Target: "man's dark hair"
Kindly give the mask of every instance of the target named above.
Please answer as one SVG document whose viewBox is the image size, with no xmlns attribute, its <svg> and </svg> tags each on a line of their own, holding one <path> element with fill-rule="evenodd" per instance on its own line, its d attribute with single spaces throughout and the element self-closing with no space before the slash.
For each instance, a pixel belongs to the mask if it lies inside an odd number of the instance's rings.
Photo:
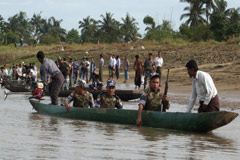
<svg viewBox="0 0 240 160">
<path fill-rule="evenodd" d="M 152 53 L 149 53 L 149 56 L 152 56 Z"/>
<path fill-rule="evenodd" d="M 43 60 L 45 56 L 43 51 L 39 51 L 37 54 L 37 58 L 40 59 L 42 59 Z"/>
<path fill-rule="evenodd" d="M 101 59 L 103 57 L 101 53 L 100 55 Z"/>
<path fill-rule="evenodd" d="M 194 71 L 198 71 L 198 67 L 196 61 L 195 60 L 191 60 L 187 62 L 186 67 L 190 69 L 194 69 Z"/>
</svg>

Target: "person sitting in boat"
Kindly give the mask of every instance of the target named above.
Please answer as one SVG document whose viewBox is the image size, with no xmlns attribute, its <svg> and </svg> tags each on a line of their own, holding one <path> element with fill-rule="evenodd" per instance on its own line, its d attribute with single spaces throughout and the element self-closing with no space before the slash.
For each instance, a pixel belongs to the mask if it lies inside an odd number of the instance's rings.
<svg viewBox="0 0 240 160">
<path fill-rule="evenodd" d="M 101 91 L 102 89 L 103 84 L 102 83 L 99 79 L 99 75 L 98 74 L 94 74 L 93 78 L 94 77 L 93 83 L 89 85 L 89 88 L 92 90 L 97 90 Z"/>
<path fill-rule="evenodd" d="M 138 111 L 138 116 L 136 121 L 136 125 L 141 125 L 142 120 L 141 116 L 142 110 L 157 111 L 162 112 L 166 112 L 166 109 L 169 109 L 170 105 L 168 100 L 168 96 L 166 94 L 166 96 L 161 94 L 159 86 L 160 86 L 160 78 L 159 74 L 154 72 L 150 75 L 150 79 L 149 88 L 147 88 L 141 96 L 140 99 Z"/>
<path fill-rule="evenodd" d="M 115 94 L 116 86 L 115 88 L 116 82 L 112 80 L 109 80 L 107 81 L 106 92 L 103 92 L 98 95 L 96 102 L 96 107 L 105 108 L 113 108 L 122 109 L 123 107 L 121 99 Z"/>
<path fill-rule="evenodd" d="M 67 98 L 65 102 L 66 109 L 69 110 L 70 108 L 70 104 L 73 100 L 73 107 L 88 108 L 88 107 L 92 108 L 94 106 L 94 102 L 93 95 L 87 91 L 85 90 L 85 86 L 86 82 L 82 80 L 79 80 L 77 85 L 75 91 L 70 94 Z"/>
</svg>

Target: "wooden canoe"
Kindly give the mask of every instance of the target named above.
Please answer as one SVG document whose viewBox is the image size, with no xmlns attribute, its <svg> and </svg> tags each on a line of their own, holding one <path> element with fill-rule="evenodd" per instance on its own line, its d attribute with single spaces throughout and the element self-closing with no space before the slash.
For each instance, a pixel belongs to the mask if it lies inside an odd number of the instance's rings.
<svg viewBox="0 0 240 160">
<path fill-rule="evenodd" d="M 4 84 L 4 87 L 12 92 L 31 92 L 30 86 L 25 83 L 21 84 L 19 81 L 19 83 L 11 84 L 13 83 Z"/>
<path fill-rule="evenodd" d="M 218 112 L 198 113 L 186 113 L 162 112 L 146 111 L 142 111 L 142 126 L 157 128 L 161 128 L 168 129 L 188 131 L 197 132 L 208 132 L 223 126 L 229 123 L 238 116 L 238 113 L 223 111 Z M 94 108 L 88 109 L 80 108 L 76 108 L 72 107 L 69 112 L 67 112 L 65 106 L 48 105 L 35 100 L 29 100 L 35 110 L 39 113 L 54 116 L 73 119 L 94 121 L 103 122 L 122 124 L 135 125 L 137 117 L 137 110 L 115 109 Z"/>
<path fill-rule="evenodd" d="M 115 92 L 118 97 L 119 95 L 119 97 L 122 101 L 126 101 L 140 98 L 140 97 L 142 93 L 141 91 L 127 90 L 116 90 Z M 72 90 L 67 90 L 69 91 L 60 91 L 59 96 L 60 97 L 66 97 L 71 94 Z M 93 94 L 94 99 L 96 99 L 98 95 L 99 94 L 103 91 L 95 91 L 87 89 L 87 90 Z"/>
</svg>

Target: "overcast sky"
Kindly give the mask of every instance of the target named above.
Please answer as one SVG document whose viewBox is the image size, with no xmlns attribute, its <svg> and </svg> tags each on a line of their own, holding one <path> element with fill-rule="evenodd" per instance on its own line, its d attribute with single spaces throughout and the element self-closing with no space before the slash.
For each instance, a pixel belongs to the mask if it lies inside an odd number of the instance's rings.
<svg viewBox="0 0 240 160">
<path fill-rule="evenodd" d="M 20 11 L 23 11 L 27 13 L 28 18 L 31 18 L 34 13 L 40 13 L 42 10 L 42 18 L 48 18 L 54 16 L 58 20 L 62 19 L 63 21 L 61 24 L 63 28 L 67 29 L 67 32 L 73 28 L 78 29 L 78 21 L 89 16 L 97 20 L 101 20 L 100 16 L 101 14 L 105 15 L 106 12 L 111 12 L 116 20 L 121 21 L 121 18 L 126 16 L 127 11 L 132 17 L 134 17 L 139 24 L 139 33 L 144 34 L 144 30 L 146 26 L 143 23 L 143 18 L 147 15 L 152 16 L 157 24 L 161 24 L 163 20 L 170 20 L 172 23 L 174 29 L 177 30 L 182 22 L 180 21 L 180 17 L 183 12 L 183 8 L 189 4 L 185 3 L 180 3 L 179 0 L 0 0 L 0 13 L 4 18 L 6 20 Z M 228 8 L 234 7 L 235 8 L 240 7 L 240 0 L 227 0 L 228 4 Z"/>
</svg>

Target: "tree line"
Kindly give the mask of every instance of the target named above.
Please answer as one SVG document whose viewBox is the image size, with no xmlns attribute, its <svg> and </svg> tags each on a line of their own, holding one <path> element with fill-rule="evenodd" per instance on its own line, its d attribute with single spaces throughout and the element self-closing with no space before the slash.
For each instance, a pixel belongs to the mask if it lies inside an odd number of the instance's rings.
<svg viewBox="0 0 240 160">
<path fill-rule="evenodd" d="M 49 44 L 62 42 L 73 43 L 103 43 L 126 42 L 133 42 L 139 39 L 160 41 L 166 39 L 176 39 L 180 38 L 189 41 L 205 41 L 212 39 L 219 41 L 224 41 L 234 37 L 239 37 L 240 31 L 240 8 L 227 8 L 227 2 L 224 0 L 180 0 L 180 2 L 187 3 L 187 5 L 184 9 L 184 13 L 180 16 L 180 20 L 187 20 L 179 27 L 179 31 L 175 31 L 172 26 L 171 21 L 163 20 L 161 24 L 157 24 L 152 17 L 148 15 L 143 18 L 143 22 L 146 26 L 145 30 L 146 34 L 142 36 L 139 32 L 138 24 L 135 18 L 131 16 L 128 12 L 125 17 L 121 18 L 121 22 L 116 20 L 113 14 L 108 12 L 104 15 L 101 15 L 101 20 L 95 20 L 89 16 L 79 21 L 79 28 L 81 32 L 80 34 L 77 29 L 73 29 L 67 32 L 64 28 L 60 27 L 63 20 L 58 20 L 52 17 L 46 19 L 41 17 L 41 12 L 36 14 L 36 13 L 30 18 L 27 17 L 26 13 L 21 11 L 6 20 L 0 15 L 0 45 L 6 45 L 18 42 L 22 37 L 26 43 L 31 43 L 36 36 L 41 44 Z"/>
</svg>

